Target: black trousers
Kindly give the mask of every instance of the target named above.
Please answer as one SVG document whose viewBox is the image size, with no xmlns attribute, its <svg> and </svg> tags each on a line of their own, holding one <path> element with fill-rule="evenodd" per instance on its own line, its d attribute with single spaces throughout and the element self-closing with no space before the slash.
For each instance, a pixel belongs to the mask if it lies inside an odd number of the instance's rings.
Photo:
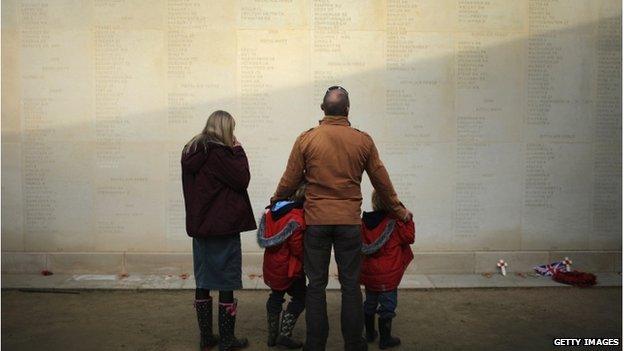
<svg viewBox="0 0 624 351">
<path fill-rule="evenodd" d="M 304 269 L 309 280 L 306 298 L 306 326 L 307 330 L 305 347 L 305 351 L 325 350 L 329 329 L 326 299 L 326 291 L 331 251 L 333 245 L 338 270 L 342 296 L 341 305 L 341 331 L 344 338 L 344 350 L 367 350 L 367 345 L 363 335 L 363 320 L 362 297 L 359 285 L 359 281 L 361 258 L 361 232 L 360 225 L 311 225 L 307 227 L 304 242 Z"/>
<path fill-rule="evenodd" d="M 282 306 L 285 300 L 284 297 L 286 293 L 291 296 L 291 300 L 287 306 L 286 311 L 297 316 L 304 310 L 305 306 L 306 284 L 306 278 L 303 276 L 294 281 L 287 290 L 272 290 L 267 301 L 266 305 L 268 313 L 273 314 L 279 314 L 282 310 Z"/>
</svg>

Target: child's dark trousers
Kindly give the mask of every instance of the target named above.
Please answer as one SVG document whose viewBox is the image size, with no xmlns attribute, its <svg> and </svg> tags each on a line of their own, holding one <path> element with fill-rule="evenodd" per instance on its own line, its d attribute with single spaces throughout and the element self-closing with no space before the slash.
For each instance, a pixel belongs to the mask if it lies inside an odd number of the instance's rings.
<svg viewBox="0 0 624 351">
<path fill-rule="evenodd" d="M 285 301 L 284 297 L 286 293 L 291 296 L 291 300 L 287 306 L 286 311 L 294 315 L 298 316 L 305 308 L 306 280 L 304 275 L 294 281 L 288 289 L 280 291 L 276 290 L 272 290 L 266 304 L 268 312 L 272 314 L 279 314 L 282 310 L 282 306 Z"/>
<path fill-rule="evenodd" d="M 366 298 L 363 304 L 364 312 L 365 315 L 373 315 L 378 312 L 380 318 L 385 319 L 394 318 L 396 315 L 395 311 L 397 306 L 397 298 L 398 296 L 397 289 L 386 292 L 373 292 L 366 289 Z"/>
</svg>

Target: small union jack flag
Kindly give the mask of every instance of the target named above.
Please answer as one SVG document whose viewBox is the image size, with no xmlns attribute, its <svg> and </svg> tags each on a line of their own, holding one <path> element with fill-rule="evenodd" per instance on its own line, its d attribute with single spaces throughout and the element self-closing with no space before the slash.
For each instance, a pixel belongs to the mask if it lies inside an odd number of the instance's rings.
<svg viewBox="0 0 624 351">
<path fill-rule="evenodd" d="M 558 261 L 550 264 L 535 266 L 534 269 L 537 273 L 543 276 L 552 276 L 557 272 L 564 272 L 566 271 L 566 267 L 563 261 Z"/>
</svg>

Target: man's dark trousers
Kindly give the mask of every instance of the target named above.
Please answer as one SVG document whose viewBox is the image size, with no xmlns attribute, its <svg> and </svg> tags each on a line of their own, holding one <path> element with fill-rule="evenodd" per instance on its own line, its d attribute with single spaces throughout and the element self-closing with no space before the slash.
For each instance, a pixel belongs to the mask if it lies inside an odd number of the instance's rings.
<svg viewBox="0 0 624 351">
<path fill-rule="evenodd" d="M 326 288 L 328 281 L 328 274 L 332 245 L 333 245 L 341 286 L 342 299 L 341 306 L 341 329 L 344 341 L 345 350 L 367 350 L 367 345 L 363 335 L 363 320 L 362 297 L 359 284 L 361 257 L 361 225 L 309 225 L 306 230 L 304 241 L 304 270 L 309 281 L 306 297 L 306 326 L 307 330 L 306 341 L 304 349 L 308 351 L 325 350 L 329 330 L 326 300 Z"/>
</svg>

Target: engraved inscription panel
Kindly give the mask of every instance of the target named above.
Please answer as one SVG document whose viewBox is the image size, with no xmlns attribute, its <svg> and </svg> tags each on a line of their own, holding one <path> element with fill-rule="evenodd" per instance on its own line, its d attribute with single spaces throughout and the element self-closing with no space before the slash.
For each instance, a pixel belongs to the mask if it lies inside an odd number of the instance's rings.
<svg viewBox="0 0 624 351">
<path fill-rule="evenodd" d="M 203 128 L 209 113 L 220 108 L 236 117 L 236 135 L 247 151 L 252 177 L 249 192 L 254 211 L 259 218 L 283 171 L 294 140 L 302 132 L 317 125 L 322 116 L 319 106 L 327 86 L 342 85 L 350 92 L 350 123 L 373 137 L 402 202 L 414 212 L 417 230 L 415 251 L 518 250 L 619 250 L 621 243 L 621 105 L 621 3 L 615 0 L 351 0 L 338 2 L 325 0 L 148 0 L 2 0 L 2 246 L 9 251 L 106 251 L 189 252 L 190 244 L 186 233 L 179 160 L 183 145 Z M 259 251 L 253 233 L 243 235 L 243 251 Z M 371 185 L 363 178 L 363 209 L 370 210 Z"/>
</svg>

